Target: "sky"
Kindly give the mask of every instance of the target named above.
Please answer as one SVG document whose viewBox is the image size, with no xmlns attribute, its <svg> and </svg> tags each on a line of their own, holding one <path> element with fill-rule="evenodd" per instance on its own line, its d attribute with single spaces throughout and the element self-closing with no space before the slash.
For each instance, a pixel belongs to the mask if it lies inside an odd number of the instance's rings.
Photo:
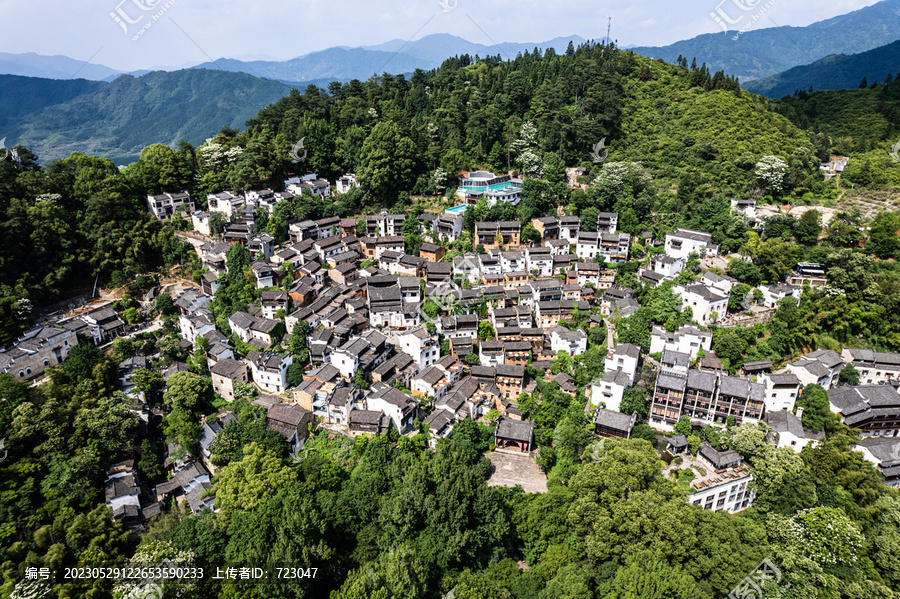
<svg viewBox="0 0 900 599">
<path fill-rule="evenodd" d="M 622 46 L 665 45 L 702 34 L 722 31 L 710 15 L 719 8 L 727 14 L 735 14 L 742 7 L 760 7 L 773 1 L 764 26 L 802 26 L 875 4 L 877 0 L 710 0 L 637 0 L 612 2 L 603 0 L 113 0 L 0 0 L 0 52 L 18 53 L 59 54 L 125 71 L 193 65 L 222 57 L 283 60 L 331 47 L 374 45 L 394 39 L 416 39 L 432 33 L 449 33 L 483 45 L 504 42 L 541 42 L 558 37 L 577 35 L 590 40 L 605 36 L 608 16 L 612 16 L 612 37 Z"/>
</svg>

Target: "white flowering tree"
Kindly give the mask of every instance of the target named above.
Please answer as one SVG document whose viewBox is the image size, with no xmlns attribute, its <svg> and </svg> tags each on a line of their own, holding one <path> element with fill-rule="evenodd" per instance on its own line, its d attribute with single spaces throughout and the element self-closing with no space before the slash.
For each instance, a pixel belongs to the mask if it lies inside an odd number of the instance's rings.
<svg viewBox="0 0 900 599">
<path fill-rule="evenodd" d="M 172 595 L 180 595 L 196 581 L 178 575 L 190 572 L 195 556 L 193 552 L 179 550 L 169 541 L 151 541 L 140 545 L 123 569 L 138 573 L 142 569 L 148 569 L 148 577 L 143 579 L 137 577 L 115 584 L 112 595 L 118 599 L 143 599 L 151 597 L 163 597 L 167 591 Z M 155 578 L 157 568 L 166 571 L 162 577 Z"/>
<path fill-rule="evenodd" d="M 197 149 L 203 166 L 209 169 L 216 169 L 222 166 L 232 163 L 243 154 L 243 148 L 239 146 L 234 146 L 227 148 L 214 138 L 210 138 L 202 145 Z"/>
<path fill-rule="evenodd" d="M 446 184 L 448 176 L 447 172 L 443 169 L 441 167 L 437 167 L 434 172 L 432 179 L 433 186 L 436 191 L 440 193 L 446 188 Z"/>
<path fill-rule="evenodd" d="M 766 188 L 771 193 L 779 193 L 783 190 L 784 180 L 788 170 L 788 166 L 785 161 L 775 156 L 764 156 L 756 165 L 755 175 L 760 184 Z"/>
<path fill-rule="evenodd" d="M 543 162 L 538 152 L 537 135 L 537 131 L 532 122 L 526 121 L 523 125 L 520 131 L 519 136 L 511 145 L 511 150 L 517 155 L 516 162 L 523 174 L 535 174 L 539 176 L 543 174 Z"/>
<path fill-rule="evenodd" d="M 804 555 L 821 564 L 853 563 L 863 542 L 863 536 L 858 528 L 842 509 L 820 506 L 799 512 L 791 520 L 790 526 L 794 538 Z"/>
</svg>

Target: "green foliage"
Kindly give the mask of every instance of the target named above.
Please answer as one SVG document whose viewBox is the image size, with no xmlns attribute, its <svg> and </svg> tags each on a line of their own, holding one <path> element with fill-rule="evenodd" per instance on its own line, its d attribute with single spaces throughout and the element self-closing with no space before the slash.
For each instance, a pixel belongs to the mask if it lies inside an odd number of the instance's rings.
<svg viewBox="0 0 900 599">
<path fill-rule="evenodd" d="M 860 380 L 860 376 L 859 372 L 852 363 L 848 363 L 839 374 L 839 384 L 842 385 L 853 385 L 851 386 L 859 385 Z"/>
<path fill-rule="evenodd" d="M 295 479 L 297 474 L 287 466 L 283 466 L 278 455 L 253 442 L 243 448 L 243 458 L 238 461 L 232 461 L 217 475 L 215 487 L 215 507 L 221 510 L 221 516 L 227 522 L 235 510 L 252 510 L 264 496 L 273 494 L 280 487 Z"/>
<path fill-rule="evenodd" d="M 674 426 L 673 431 L 678 435 L 690 435 L 692 432 L 691 417 L 685 413 Z"/>
<path fill-rule="evenodd" d="M 481 321 L 478 325 L 478 339 L 483 341 L 488 340 L 493 340 L 495 337 L 495 332 L 493 327 L 489 321 Z"/>
<path fill-rule="evenodd" d="M 211 382 L 191 372 L 179 372 L 172 375 L 167 382 L 167 390 L 164 396 L 164 403 L 170 407 L 170 411 L 164 418 L 163 430 L 169 439 L 184 451 L 196 456 L 201 433 L 201 427 L 199 422 L 202 415 L 210 410 L 213 400 L 213 392 Z"/>
<path fill-rule="evenodd" d="M 811 384 L 804 387 L 797 401 L 797 406 L 804 408 L 801 419 L 803 427 L 811 431 L 816 432 L 833 428 L 834 422 L 834 418 L 831 411 L 827 393 L 824 388 L 816 384 Z"/>
<path fill-rule="evenodd" d="M 638 420 L 645 420 L 649 413 L 650 405 L 647 390 L 637 387 L 630 387 L 625 390 L 619 409 L 619 411 L 625 414 L 630 414 L 637 412 L 638 416 Z"/>
<path fill-rule="evenodd" d="M 273 454 L 280 459 L 286 455 L 286 446 L 283 435 L 274 430 L 267 428 L 266 423 L 265 411 L 257 406 L 250 405 L 246 399 L 236 399 L 231 406 L 237 418 L 231 421 L 218 433 L 210 446 L 211 462 L 217 467 L 222 467 L 234 462 L 243 459 L 244 449 L 254 443 L 260 448 Z"/>
<path fill-rule="evenodd" d="M 846 515 L 841 509 L 821 506 L 798 513 L 792 518 L 791 527 L 795 540 L 803 554 L 822 564 L 848 563 L 854 561 L 862 546 L 863 538 L 859 529 Z"/>
</svg>

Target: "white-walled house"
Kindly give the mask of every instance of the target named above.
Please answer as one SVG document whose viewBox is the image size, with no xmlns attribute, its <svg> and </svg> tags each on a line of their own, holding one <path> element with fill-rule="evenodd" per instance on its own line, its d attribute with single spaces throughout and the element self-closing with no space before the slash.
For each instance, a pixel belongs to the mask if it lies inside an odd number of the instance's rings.
<svg viewBox="0 0 900 599">
<path fill-rule="evenodd" d="M 681 296 L 683 309 L 691 307 L 693 319 L 704 327 L 725 317 L 727 311 L 728 297 L 719 294 L 700 282 L 686 286 L 675 285 L 671 288 L 675 293 Z"/>
<path fill-rule="evenodd" d="M 845 364 L 841 356 L 831 350 L 817 350 L 802 356 L 794 362 L 787 365 L 787 370 L 797 376 L 804 387 L 810 384 L 818 384 L 827 390 L 832 388 L 837 382 L 840 372 L 844 369 Z"/>
<path fill-rule="evenodd" d="M 254 382 L 259 386 L 267 391 L 275 393 L 282 393 L 288 388 L 287 377 L 287 370 L 293 363 L 293 355 L 282 355 L 274 353 L 250 351 L 247 357 L 249 361 Z"/>
<path fill-rule="evenodd" d="M 561 326 L 555 326 L 550 331 L 551 351 L 555 353 L 562 351 L 572 356 L 579 355 L 585 352 L 587 348 L 587 335 L 582 329 L 571 330 Z"/>
<path fill-rule="evenodd" d="M 666 254 L 674 258 L 687 259 L 691 253 L 697 253 L 701 258 L 710 255 L 715 256 L 718 252 L 718 246 L 711 244 L 711 234 L 682 228 L 678 228 L 674 233 L 667 234 L 664 248 Z"/>
<path fill-rule="evenodd" d="M 801 391 L 801 381 L 795 374 L 788 372 L 786 373 L 765 373 L 760 375 L 759 382 L 766 385 L 765 399 L 766 409 L 767 412 L 775 412 L 792 409 Z"/>
<path fill-rule="evenodd" d="M 401 351 L 412 357 L 418 368 L 420 370 L 432 365 L 438 360 L 439 352 L 439 348 L 434 338 L 422 327 L 417 327 L 402 334 L 397 337 Z"/>
<path fill-rule="evenodd" d="M 671 334 L 661 327 L 653 326 L 649 354 L 673 351 L 689 354 L 693 360 L 701 349 L 708 353 L 711 349 L 713 333 L 703 331 L 692 325 L 684 325 Z"/>
<path fill-rule="evenodd" d="M 625 390 L 631 385 L 630 380 L 627 374 L 621 370 L 607 370 L 602 378 L 595 379 L 592 383 L 591 388 L 591 403 L 593 407 L 604 406 L 607 410 L 619 411 L 621 402 L 623 398 Z"/>
<path fill-rule="evenodd" d="M 359 186 L 356 175 L 353 173 L 348 173 L 337 179 L 335 187 L 337 192 L 342 194 L 347 193 L 354 188 L 358 188 Z"/>
<path fill-rule="evenodd" d="M 640 358 L 640 350 L 636 345 L 630 344 L 620 344 L 615 348 L 609 349 L 604 362 L 605 371 L 621 370 L 627 375 L 628 379 L 629 385 L 634 385 L 637 375 Z"/>
<path fill-rule="evenodd" d="M 788 410 L 768 411 L 765 418 L 766 423 L 777 435 L 776 448 L 788 447 L 798 453 L 805 447 L 820 440 L 826 436 L 824 432 L 816 433 L 803 429 L 801 421 L 803 407 L 798 409 L 797 415 Z"/>
</svg>

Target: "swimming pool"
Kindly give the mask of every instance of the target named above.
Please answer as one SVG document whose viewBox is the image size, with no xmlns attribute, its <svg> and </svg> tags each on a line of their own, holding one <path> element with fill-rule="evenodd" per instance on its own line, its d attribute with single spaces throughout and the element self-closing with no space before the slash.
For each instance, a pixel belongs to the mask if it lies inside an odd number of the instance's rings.
<svg viewBox="0 0 900 599">
<path fill-rule="evenodd" d="M 460 214 L 466 211 L 469 205 L 463 204 L 464 205 L 459 205 L 445 210 L 445 212 L 453 214 Z"/>
</svg>

